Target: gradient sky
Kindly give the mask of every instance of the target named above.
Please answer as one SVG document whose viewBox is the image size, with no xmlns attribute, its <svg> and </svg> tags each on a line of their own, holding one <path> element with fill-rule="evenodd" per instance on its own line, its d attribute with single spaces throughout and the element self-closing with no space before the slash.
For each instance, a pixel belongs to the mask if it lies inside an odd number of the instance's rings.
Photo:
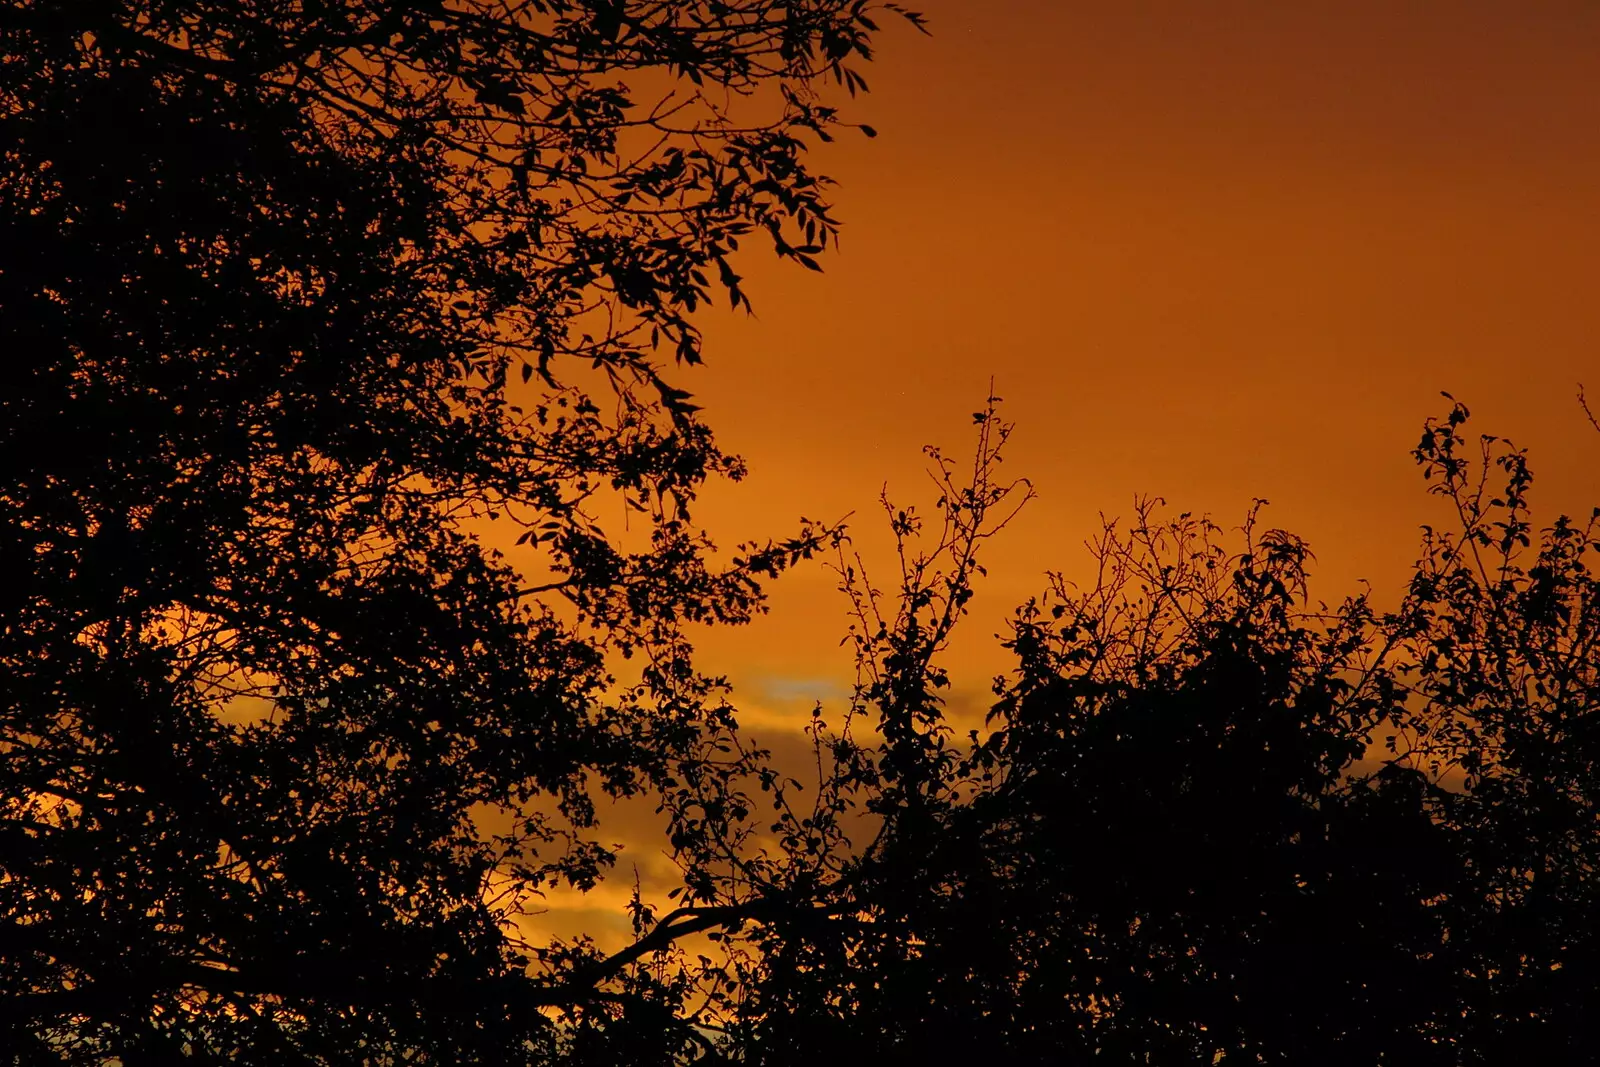
<svg viewBox="0 0 1600 1067">
<path fill-rule="evenodd" d="M 1475 426 L 1530 447 L 1544 516 L 1600 502 L 1600 442 L 1574 401 L 1579 380 L 1600 390 L 1600 5 L 1586 2 L 1086 2 L 929 0 L 930 39 L 888 22 L 868 94 L 848 108 L 881 136 L 845 138 L 816 157 L 836 179 L 845 238 L 823 275 L 746 259 L 757 316 L 721 314 L 706 322 L 708 366 L 683 376 L 726 445 L 749 459 L 750 479 L 709 493 L 700 514 L 723 543 L 784 532 L 799 515 L 831 519 L 855 509 L 868 554 L 888 565 L 874 502 L 885 480 L 897 499 L 924 501 L 919 446 L 934 441 L 961 452 L 991 374 L 1018 429 L 1008 467 L 1035 480 L 1040 497 L 996 549 L 954 663 L 960 708 L 981 711 L 990 675 L 1007 664 L 991 638 L 1013 606 L 1041 588 L 1046 568 L 1082 574 L 1099 513 L 1126 514 L 1137 492 L 1235 524 L 1255 496 L 1271 500 L 1265 521 L 1308 537 L 1319 558 L 1316 592 L 1332 600 L 1369 578 L 1380 601 L 1393 599 L 1415 554 L 1420 522 L 1444 519 L 1409 459 L 1424 417 L 1446 411 L 1445 389 L 1472 406 Z M 851 672 L 843 649 L 844 602 L 815 565 L 776 584 L 770 617 L 749 628 L 706 634 L 704 666 L 732 674 L 746 721 L 764 741 L 798 728 L 813 699 L 838 698 Z"/>
<path fill-rule="evenodd" d="M 1332 599 L 1370 578 L 1380 598 L 1402 582 L 1423 522 L 1438 516 L 1409 457 L 1425 416 L 1445 411 L 1444 389 L 1470 404 L 1476 426 L 1530 447 L 1542 506 L 1572 510 L 1600 501 L 1600 441 L 1574 401 L 1578 381 L 1600 382 L 1600 4 L 1511 2 L 1163 3 L 933 0 L 928 38 L 888 22 L 868 94 L 848 107 L 881 136 L 845 138 L 817 156 L 834 178 L 846 233 L 823 275 L 747 260 L 757 316 L 723 315 L 707 323 L 709 367 L 687 377 L 725 443 L 751 462 L 751 479 L 711 495 L 702 514 L 724 541 L 782 530 L 800 514 L 830 519 L 856 509 L 859 529 L 879 532 L 873 501 L 885 480 L 896 497 L 921 499 L 919 446 L 934 441 L 960 451 L 991 374 L 1018 429 L 1008 466 L 1036 481 L 1040 497 L 997 550 L 962 653 L 977 691 L 1004 660 L 984 648 L 1011 606 L 1039 588 L 1043 569 L 1082 570 L 1098 512 L 1126 513 L 1136 492 L 1234 524 L 1254 496 L 1271 500 L 1265 521 L 1307 536 L 1318 556 L 1319 592 Z M 765 682 L 786 705 L 842 673 L 842 601 L 816 567 L 778 584 L 770 618 L 744 632 L 707 637 L 757 697 Z"/>
</svg>

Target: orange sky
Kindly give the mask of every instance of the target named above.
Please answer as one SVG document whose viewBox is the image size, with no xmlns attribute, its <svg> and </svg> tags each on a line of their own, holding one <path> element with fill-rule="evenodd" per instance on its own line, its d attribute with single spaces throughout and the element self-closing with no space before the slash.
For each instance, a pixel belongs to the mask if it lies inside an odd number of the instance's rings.
<svg viewBox="0 0 1600 1067">
<path fill-rule="evenodd" d="M 746 259 L 757 318 L 719 313 L 706 322 L 709 366 L 680 374 L 727 445 L 750 460 L 749 480 L 709 492 L 700 513 L 723 544 L 785 532 L 799 515 L 832 519 L 856 509 L 861 531 L 881 534 L 874 498 L 884 480 L 902 500 L 922 499 L 920 445 L 936 441 L 962 451 L 991 374 L 1018 428 L 1008 467 L 1035 480 L 1040 497 L 989 557 L 990 571 L 954 659 L 958 711 L 983 711 L 989 676 L 1008 665 L 990 637 L 1050 569 L 1082 573 L 1098 512 L 1124 513 L 1140 491 L 1233 524 L 1256 495 L 1273 501 L 1265 520 L 1307 536 L 1319 556 L 1317 592 L 1332 599 L 1370 577 L 1381 601 L 1398 592 L 1425 520 L 1443 521 L 1409 459 L 1424 417 L 1445 410 L 1444 388 L 1474 408 L 1475 424 L 1531 447 L 1542 507 L 1580 509 L 1600 501 L 1600 441 L 1575 404 L 1575 383 L 1586 378 L 1600 395 L 1600 196 L 1600 4 L 1504 2 L 1177 3 L 930 0 L 931 39 L 890 23 L 853 117 L 879 128 L 877 140 L 849 136 L 817 157 L 836 179 L 845 240 L 823 275 Z M 843 601 L 818 565 L 776 584 L 770 617 L 748 628 L 706 634 L 703 667 L 732 674 L 747 727 L 768 744 L 795 736 L 813 699 L 836 697 L 849 681 Z M 617 914 L 635 862 L 651 889 L 671 882 L 666 860 L 647 844 L 628 850 L 615 885 L 556 909 L 616 942 L 626 938 Z M 887 567 L 878 535 L 866 546 Z"/>
<path fill-rule="evenodd" d="M 1600 394 L 1600 4 L 1506 2 L 1168 3 L 933 0 L 930 39 L 889 22 L 867 95 L 850 106 L 880 137 L 848 137 L 817 157 L 836 179 L 845 239 L 821 275 L 747 259 L 757 317 L 723 315 L 707 323 L 709 367 L 686 377 L 726 445 L 748 457 L 752 478 L 711 495 L 701 514 L 724 541 L 781 530 L 799 514 L 832 518 L 854 509 L 875 533 L 874 498 L 883 481 L 915 498 L 923 442 L 961 446 L 991 374 L 1018 429 L 1009 466 L 1035 480 L 1041 497 L 997 550 L 961 656 L 974 692 L 1004 663 L 985 640 L 1046 569 L 1081 570 L 1097 512 L 1125 513 L 1136 491 L 1233 523 L 1255 495 L 1273 501 L 1266 520 L 1311 539 L 1325 596 L 1340 595 L 1365 576 L 1382 592 L 1396 590 L 1432 507 L 1407 453 L 1447 388 L 1474 408 L 1475 424 L 1531 447 L 1543 505 L 1573 509 L 1600 502 L 1600 438 L 1584 422 L 1573 393 L 1585 376 Z M 745 684 L 747 700 L 801 704 L 848 668 L 838 647 L 843 605 L 818 567 L 778 584 L 771 618 L 743 632 L 709 636 L 704 647 Z"/>
</svg>

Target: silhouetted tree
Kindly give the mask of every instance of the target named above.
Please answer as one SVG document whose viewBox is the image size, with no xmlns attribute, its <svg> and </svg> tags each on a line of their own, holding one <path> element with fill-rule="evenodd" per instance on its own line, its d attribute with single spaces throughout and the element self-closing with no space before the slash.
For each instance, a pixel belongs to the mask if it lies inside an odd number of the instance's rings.
<svg viewBox="0 0 1600 1067">
<path fill-rule="evenodd" d="M 1456 521 L 1440 531 L 1429 527 L 1404 607 L 1389 623 L 1410 700 L 1394 748 L 1410 762 L 1454 787 L 1434 793 L 1434 817 L 1459 839 L 1466 882 L 1447 903 L 1450 927 L 1461 944 L 1463 978 L 1468 984 L 1458 1023 L 1462 1045 L 1483 1063 L 1501 1063 L 1537 1048 L 1554 1062 L 1592 1062 L 1600 1035 L 1593 1009 L 1600 992 L 1600 722 L 1600 582 L 1592 567 L 1600 548 L 1600 508 L 1580 522 L 1563 515 L 1543 529 L 1535 527 L 1528 498 L 1534 478 L 1524 451 L 1499 438 L 1465 434 L 1468 410 L 1457 402 L 1443 420 L 1430 420 L 1415 454 L 1436 493 L 1448 503 Z"/>
<path fill-rule="evenodd" d="M 740 475 L 664 368 L 700 359 L 692 314 L 716 292 L 747 302 L 729 258 L 752 233 L 808 268 L 837 228 L 804 148 L 841 122 L 815 91 L 824 79 L 861 89 L 852 61 L 869 57 L 872 6 L 853 1 L 411 0 L 18 0 L 0 13 L 0 349 L 9 356 L 0 413 L 0 1041 L 13 1063 L 526 1062 L 560 1055 L 658 1063 L 703 1041 L 677 1017 L 684 979 L 574 943 L 542 949 L 519 944 L 508 922 L 541 885 L 590 885 L 612 856 L 592 832 L 595 796 L 662 787 L 728 725 L 681 632 L 685 620 L 743 621 L 760 608 L 759 581 L 817 546 L 822 530 L 746 551 L 719 571 L 688 509 L 707 477 Z M 486 547 L 472 523 L 496 519 L 519 532 L 515 562 Z M 619 655 L 642 666 L 613 678 Z"/>
<path fill-rule="evenodd" d="M 715 293 L 747 303 L 730 257 L 751 234 L 808 268 L 837 229 L 804 147 L 843 124 L 816 84 L 860 89 L 873 12 L 855 0 L 255 2 L 18 0 L 0 15 L 0 345 L 11 358 L 0 413 L 0 1050 L 13 1064 L 486 1063 L 846 1062 L 1501 1063 L 1534 1050 L 1574 1063 L 1594 1058 L 1597 695 L 1600 661 L 1595 521 L 1532 526 L 1526 457 L 1489 437 L 1469 463 L 1463 407 L 1428 425 L 1415 456 L 1456 515 L 1449 534 L 1431 531 L 1400 608 L 1308 603 L 1306 545 L 1249 517 L 1236 543 L 1208 522 L 1146 506 L 1095 541 L 1096 582 L 1053 585 L 1014 617 L 1007 644 L 1017 657 L 984 729 L 953 735 L 942 656 L 982 574 L 980 553 L 1032 491 L 999 475 L 1009 426 L 983 409 L 970 474 L 934 450 L 935 524 L 883 500 L 899 551 L 895 587 L 880 591 L 838 530 L 814 526 L 716 565 L 689 508 L 707 478 L 739 475 L 667 368 L 700 359 L 693 313 Z M 739 733 L 719 680 L 696 669 L 684 624 L 743 621 L 761 609 L 761 580 L 826 546 L 853 605 L 857 686 L 840 722 L 812 718 L 816 781 L 803 784 Z M 514 920 L 541 888 L 593 885 L 615 858 L 596 831 L 596 801 L 647 793 L 657 801 L 684 877 L 669 913 L 636 896 L 633 945 L 607 956 L 585 937 L 528 945 Z M 489 521 L 511 526 L 511 558 L 486 545 Z"/>
<path fill-rule="evenodd" d="M 1211 523 L 1185 515 L 1162 521 L 1147 501 L 1126 532 L 1112 523 L 1092 546 L 1099 577 L 1082 589 L 1060 580 L 1016 615 L 1009 640 L 1019 667 L 998 682 L 988 730 L 953 745 L 938 693 L 949 684 L 936 658 L 979 573 L 975 551 L 990 532 L 973 502 L 998 503 L 1008 486 L 994 480 L 1006 426 L 984 442 L 970 483 L 941 487 L 942 534 L 929 557 L 911 553 L 891 608 L 855 566 L 840 569 L 864 624 L 855 631 L 864 677 L 850 714 L 877 718 L 875 738 L 832 737 L 833 789 L 874 816 L 867 844 L 838 866 L 830 922 L 766 924 L 753 938 L 761 950 L 734 1029 L 753 1063 L 804 1063 L 820 1056 L 876 1062 L 953 1062 L 985 1056 L 1013 1062 L 1260 1063 L 1500 1063 L 1538 1048 L 1566 1062 L 1588 1062 L 1594 996 L 1594 765 L 1589 750 L 1600 630 L 1589 563 L 1596 531 L 1560 518 L 1533 541 L 1523 453 L 1485 437 L 1481 467 L 1461 459 L 1463 408 L 1428 427 L 1416 457 L 1456 512 L 1459 533 L 1429 533 L 1412 584 L 1396 612 L 1377 615 L 1362 595 L 1330 608 L 1306 602 L 1306 545 L 1248 520 L 1235 550 Z M 915 534 L 917 520 L 891 508 L 897 535 Z"/>
</svg>

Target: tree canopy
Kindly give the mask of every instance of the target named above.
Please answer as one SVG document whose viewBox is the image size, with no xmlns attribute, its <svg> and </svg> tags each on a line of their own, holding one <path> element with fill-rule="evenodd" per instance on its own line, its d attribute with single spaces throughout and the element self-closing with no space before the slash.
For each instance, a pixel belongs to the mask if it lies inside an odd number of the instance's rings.
<svg viewBox="0 0 1600 1067">
<path fill-rule="evenodd" d="M 924 512 L 882 501 L 899 553 L 885 589 L 839 527 L 813 523 L 722 557 L 692 512 L 708 479 L 740 477 L 684 388 L 683 367 L 702 358 L 695 316 L 713 298 L 748 307 L 736 266 L 752 242 L 812 269 L 839 227 L 807 151 L 849 127 L 837 98 L 858 92 L 881 14 L 920 16 L 859 0 L 21 0 L 0 14 L 0 346 L 11 358 L 0 411 L 0 1054 L 15 1065 L 950 1062 L 985 1056 L 1020 1062 L 1499 1064 L 1536 1048 L 1569 1063 L 1591 1059 L 1596 971 L 1596 708 L 1600 695 L 1599 519 L 1534 521 L 1529 457 L 1503 440 L 1471 437 L 1463 405 L 1427 423 L 1414 457 L 1447 510 L 1393 606 L 1363 593 L 1329 607 L 1309 597 L 1310 547 L 1251 512 L 1237 532 L 1148 500 L 1089 544 L 1097 579 L 1079 586 L 1055 576 L 1005 631 L 1014 660 L 982 729 L 954 732 L 946 651 L 983 573 L 982 556 L 1033 491 L 1001 470 L 1010 429 L 993 399 L 977 414 L 971 468 L 930 449 L 936 501 Z M 696 663 L 688 625 L 744 622 L 763 609 L 762 581 L 820 553 L 852 606 L 853 698 L 812 716 L 810 771 L 783 765 L 741 733 L 725 682 Z M 589 937 L 526 941 L 516 920 L 546 889 L 594 887 L 616 860 L 597 817 L 609 797 L 654 802 L 684 878 L 667 900 L 632 899 L 633 944 L 609 955 Z"/>
<path fill-rule="evenodd" d="M 837 925 L 824 936 L 781 924 L 765 933 L 768 964 L 746 1019 L 757 1062 L 804 1063 L 818 1055 L 894 1062 L 961 1061 L 1001 1052 L 1012 1062 L 1498 1064 L 1539 1050 L 1560 1062 L 1589 1062 L 1594 1034 L 1597 788 L 1590 738 L 1600 707 L 1596 556 L 1600 518 L 1534 523 L 1528 456 L 1504 440 L 1467 435 L 1465 406 L 1427 423 L 1415 457 L 1451 521 L 1426 532 L 1410 584 L 1392 610 L 1378 611 L 1365 593 L 1331 607 L 1308 599 L 1309 546 L 1250 515 L 1236 534 L 1150 499 L 1089 544 L 1097 579 L 1077 586 L 1060 577 L 1014 616 L 1007 641 L 1017 666 L 997 681 L 987 727 L 958 744 L 943 713 L 938 651 L 980 571 L 977 549 L 1005 523 L 983 513 L 1018 487 L 995 481 L 1000 454 L 982 434 L 972 481 L 940 489 L 938 534 L 929 553 L 905 552 L 898 612 L 877 623 L 877 595 L 861 572 L 842 567 L 845 588 L 870 607 L 855 714 L 878 718 L 880 741 L 840 761 L 836 779 L 881 819 L 834 885 L 868 921 Z M 891 522 L 914 536 L 919 521 L 891 507 Z"/>
<path fill-rule="evenodd" d="M 818 93 L 825 82 L 856 92 L 875 23 L 866 3 L 678 2 L 23 2 L 0 13 L 0 344 L 11 363 L 0 403 L 3 725 L 0 969 L 7 1047 L 40 1061 L 354 1062 L 392 1058 L 497 1063 L 554 1056 L 552 1012 L 573 1011 L 604 1031 L 594 989 L 617 971 L 582 946 L 538 956 L 505 926 L 527 894 L 556 881 L 589 886 L 612 856 L 592 831 L 596 796 L 657 787 L 725 718 L 689 657 L 686 620 L 742 621 L 760 608 L 759 581 L 816 547 L 821 530 L 744 550 L 720 567 L 690 512 L 699 485 L 743 468 L 720 450 L 670 369 L 701 358 L 692 314 L 715 294 L 745 304 L 731 256 L 753 238 L 809 268 L 837 228 L 805 149 L 843 121 Z M 521 531 L 515 560 L 487 548 L 472 525 L 494 519 Z M 627 532 L 601 521 L 628 511 Z"/>
</svg>

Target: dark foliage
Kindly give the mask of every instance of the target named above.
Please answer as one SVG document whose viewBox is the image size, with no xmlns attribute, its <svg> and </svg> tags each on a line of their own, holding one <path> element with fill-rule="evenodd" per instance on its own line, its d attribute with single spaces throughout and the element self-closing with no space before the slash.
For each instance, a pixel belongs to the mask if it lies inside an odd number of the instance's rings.
<svg viewBox="0 0 1600 1067">
<path fill-rule="evenodd" d="M 1410 702 L 1395 746 L 1430 776 L 1453 784 L 1436 795 L 1436 818 L 1457 837 L 1467 885 L 1446 904 L 1449 925 L 1463 934 L 1460 1043 L 1483 1063 L 1505 1062 L 1535 1047 L 1559 1062 L 1592 1062 L 1600 1032 L 1593 1008 L 1600 991 L 1600 887 L 1595 883 L 1600 852 L 1600 586 L 1591 565 L 1600 548 L 1600 508 L 1581 523 L 1563 515 L 1540 530 L 1528 506 L 1533 477 L 1525 452 L 1498 438 L 1466 436 L 1467 409 L 1457 403 L 1445 419 L 1429 423 L 1415 453 L 1437 494 L 1448 503 L 1455 521 L 1442 530 L 1428 529 L 1404 607 L 1389 623 Z"/>
<path fill-rule="evenodd" d="M 753 1062 L 961 1062 L 991 1056 L 1011 1062 L 1496 1064 L 1539 1051 L 1559 1062 L 1592 1062 L 1596 831 L 1592 755 L 1600 629 L 1591 565 L 1596 529 L 1563 518 L 1536 533 L 1526 506 L 1531 479 L 1523 453 L 1485 437 L 1479 463 L 1462 458 L 1464 407 L 1426 430 L 1416 458 L 1455 514 L 1456 533 L 1428 532 L 1411 587 L 1397 611 L 1377 615 L 1363 595 L 1330 608 L 1306 602 L 1307 546 L 1250 518 L 1231 550 L 1221 529 L 1188 515 L 1161 521 L 1158 502 L 1144 502 L 1127 531 L 1112 523 L 1092 546 L 1099 579 L 1083 589 L 1060 580 L 1016 615 L 1008 641 L 1019 666 L 997 682 L 988 728 L 955 745 L 937 693 L 949 685 L 936 660 L 977 574 L 976 549 L 1001 526 L 991 510 L 1018 486 L 994 482 L 1005 432 L 988 409 L 972 482 L 940 485 L 943 526 L 931 555 L 905 550 L 898 613 L 879 618 L 879 595 L 856 567 L 840 568 L 865 623 L 857 632 L 865 679 L 852 714 L 878 718 L 878 740 L 862 748 L 836 737 L 833 786 L 877 817 L 873 836 L 831 882 L 840 919 L 824 932 L 772 922 L 755 938 L 764 955 L 740 1024 Z M 890 508 L 898 532 L 914 536 L 919 523 Z"/>
<path fill-rule="evenodd" d="M 0 348 L 8 358 L 0 422 L 0 1056 L 19 1064 L 280 1063 L 1054 1062 L 1499 1064 L 1536 1051 L 1560 1063 L 1594 1059 L 1600 599 L 1595 521 L 1533 525 L 1527 457 L 1490 437 L 1472 457 L 1463 407 L 1428 425 L 1415 455 L 1454 519 L 1430 532 L 1400 607 L 1308 602 L 1306 545 L 1249 517 L 1238 537 L 1150 501 L 1091 545 L 1099 579 L 1083 588 L 1059 580 L 1015 616 L 1006 641 L 1018 660 L 983 725 L 956 736 L 943 657 L 982 573 L 980 554 L 1032 492 L 999 474 L 1009 427 L 987 406 L 970 475 L 933 450 L 934 523 L 883 501 L 899 550 L 895 587 L 880 591 L 836 528 L 744 548 L 721 568 L 690 507 L 707 478 L 740 475 L 669 375 L 701 355 L 692 315 L 716 294 L 746 305 L 732 256 L 751 237 L 808 268 L 837 230 L 805 146 L 845 123 L 816 93 L 822 81 L 858 91 L 874 13 L 860 2 L 17 0 L 0 15 Z M 738 732 L 720 680 L 696 669 L 684 624 L 743 621 L 762 608 L 760 581 L 827 546 L 853 606 L 858 685 L 841 721 L 812 720 L 816 780 L 804 784 Z M 684 877 L 669 913 L 635 897 L 633 945 L 608 957 L 585 938 L 525 944 L 515 920 L 542 889 L 593 886 L 615 859 L 596 825 L 597 802 L 639 795 L 656 802 Z"/>
<path fill-rule="evenodd" d="M 0 14 L 0 349 L 8 356 L 0 409 L 0 1039 L 15 1062 L 519 1062 L 568 1053 L 660 1061 L 696 1034 L 674 1024 L 673 990 L 577 944 L 535 951 L 507 923 L 541 885 L 590 885 L 612 857 L 593 832 L 595 797 L 656 788 L 725 721 L 681 634 L 685 620 L 744 620 L 761 607 L 758 581 L 815 548 L 819 532 L 745 551 L 719 571 L 688 509 L 705 478 L 739 474 L 664 370 L 700 358 L 691 314 L 715 293 L 746 303 L 729 256 L 752 233 L 807 267 L 837 228 L 803 150 L 840 121 L 814 90 L 825 79 L 856 91 L 873 23 L 863 3 L 721 3 L 18 0 Z M 468 524 L 512 523 L 520 556 L 503 560 Z M 600 522 L 631 511 L 630 533 Z M 613 678 L 618 656 L 643 666 Z"/>
</svg>

